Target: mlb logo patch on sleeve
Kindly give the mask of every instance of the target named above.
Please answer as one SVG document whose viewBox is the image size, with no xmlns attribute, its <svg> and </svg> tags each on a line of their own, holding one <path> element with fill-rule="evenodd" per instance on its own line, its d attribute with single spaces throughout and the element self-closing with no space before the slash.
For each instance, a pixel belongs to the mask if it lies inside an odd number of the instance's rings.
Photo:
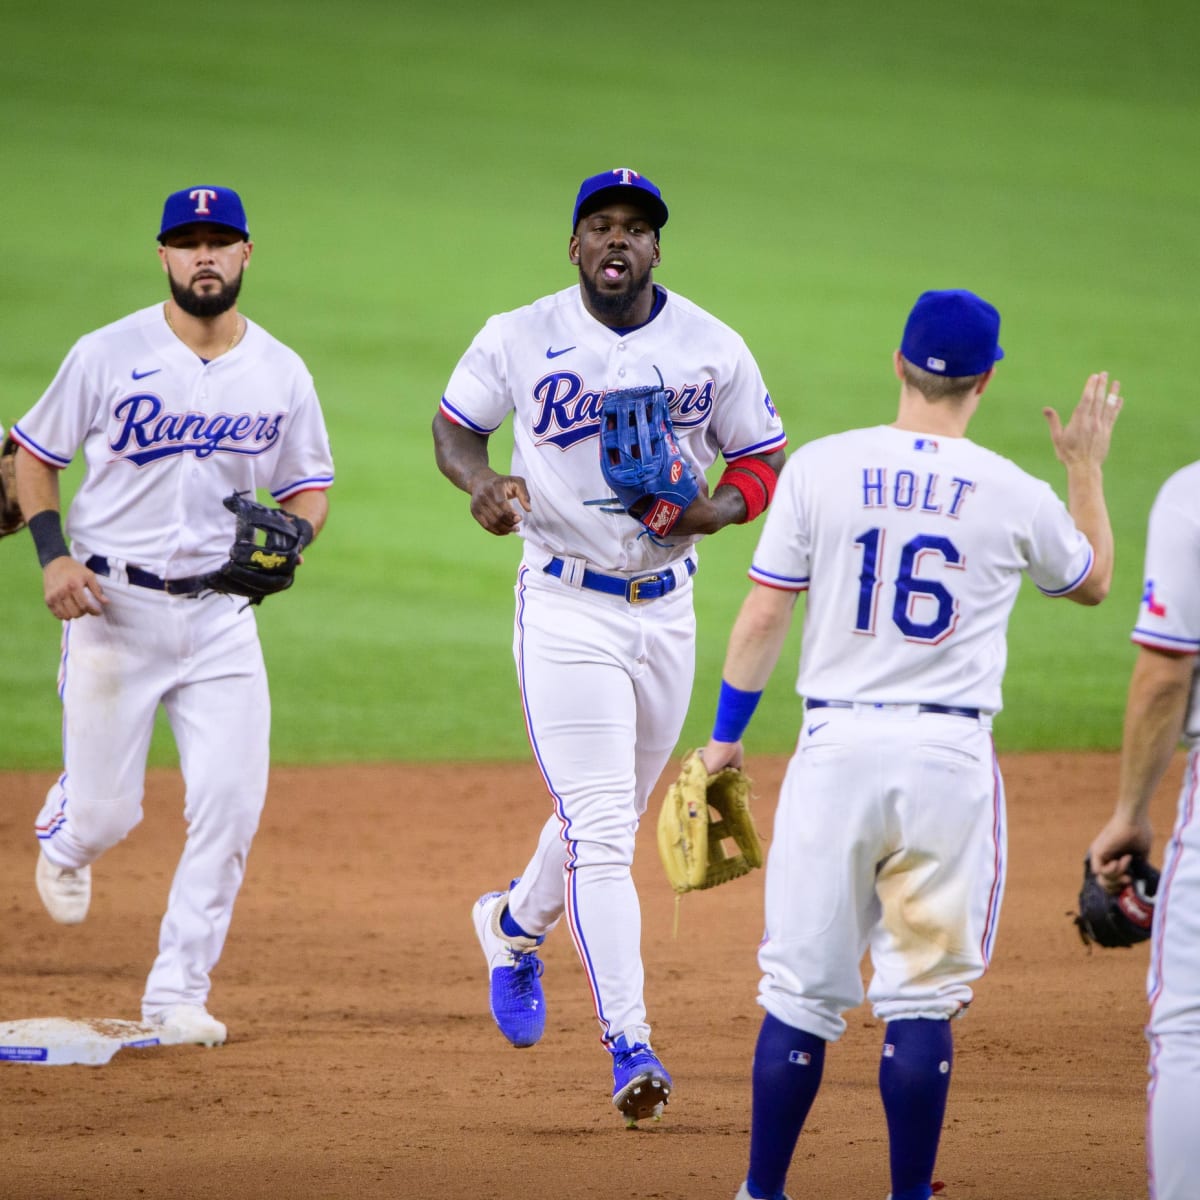
<svg viewBox="0 0 1200 1200">
<path fill-rule="evenodd" d="M 914 450 L 922 452 L 933 453 L 938 453 L 938 443 L 936 439 L 921 437 L 914 439 L 913 446 Z"/>
</svg>

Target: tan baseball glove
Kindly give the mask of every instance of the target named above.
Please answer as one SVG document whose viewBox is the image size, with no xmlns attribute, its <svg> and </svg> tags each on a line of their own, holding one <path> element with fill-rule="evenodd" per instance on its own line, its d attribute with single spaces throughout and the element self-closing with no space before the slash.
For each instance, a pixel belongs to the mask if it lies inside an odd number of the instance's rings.
<svg viewBox="0 0 1200 1200">
<path fill-rule="evenodd" d="M 5 436 L 0 451 L 0 538 L 17 532 L 24 527 L 25 521 L 17 500 L 15 470 L 17 443 L 9 436 Z"/>
<path fill-rule="evenodd" d="M 660 812 L 657 830 L 659 854 L 671 886 L 677 894 L 710 888 L 739 877 L 764 864 L 762 846 L 749 806 L 754 784 L 742 769 L 727 767 L 709 776 L 698 750 L 686 754 L 679 777 L 669 787 Z"/>
</svg>

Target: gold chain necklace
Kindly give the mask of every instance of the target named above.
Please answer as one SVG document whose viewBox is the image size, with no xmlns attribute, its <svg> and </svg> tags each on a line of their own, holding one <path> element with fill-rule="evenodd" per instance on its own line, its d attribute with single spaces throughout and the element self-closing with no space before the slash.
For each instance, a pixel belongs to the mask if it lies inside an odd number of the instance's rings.
<svg viewBox="0 0 1200 1200">
<path fill-rule="evenodd" d="M 238 342 L 244 333 L 245 329 L 245 319 L 238 314 L 234 333 L 229 342 L 215 357 L 228 353 Z M 176 331 L 170 316 L 169 303 L 164 301 L 163 311 L 166 323 L 173 334 L 183 340 Z"/>
</svg>

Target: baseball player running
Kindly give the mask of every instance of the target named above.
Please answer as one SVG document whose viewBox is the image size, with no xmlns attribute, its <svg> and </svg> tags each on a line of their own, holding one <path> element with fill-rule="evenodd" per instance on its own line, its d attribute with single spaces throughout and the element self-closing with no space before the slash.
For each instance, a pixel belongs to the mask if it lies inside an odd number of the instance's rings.
<svg viewBox="0 0 1200 1200">
<path fill-rule="evenodd" d="M 523 537 L 524 551 L 517 575 L 514 653 L 528 736 L 553 806 L 530 862 L 510 887 L 481 896 L 473 910 L 475 928 L 487 962 L 492 1017 L 513 1046 L 532 1046 L 544 1031 L 545 1007 L 537 947 L 564 914 L 586 975 L 604 1045 L 613 1057 L 613 1103 L 629 1122 L 661 1114 L 673 1082 L 653 1050 L 643 993 L 639 902 L 631 875 L 636 830 L 654 785 L 677 744 L 694 673 L 693 577 L 700 537 L 763 512 L 784 458 L 785 434 L 756 363 L 740 336 L 702 309 L 652 281 L 668 210 L 656 185 L 633 170 L 617 169 L 584 179 L 575 203 L 567 255 L 578 271 L 577 284 L 488 321 L 454 369 L 432 427 L 438 466 L 471 500 L 472 515 L 489 533 Z M 663 537 L 616 505 L 599 460 L 600 417 L 605 393 L 658 382 L 661 375 L 680 452 L 698 479 L 721 453 L 730 464 L 710 496 L 704 487 Z M 511 413 L 515 440 L 511 473 L 502 475 L 489 465 L 488 438 Z"/>
<path fill-rule="evenodd" d="M 874 971 L 867 994 L 886 1029 L 878 1079 L 889 1132 L 892 1200 L 927 1200 L 953 1063 L 950 1019 L 962 1013 L 991 956 L 1005 875 L 1005 809 L 989 727 L 1000 706 L 1006 626 L 1024 572 L 1044 594 L 1097 605 L 1110 587 L 1114 550 L 1100 474 L 1121 400 L 1104 373 L 1090 376 L 1068 425 L 1044 408 L 1056 454 L 1066 468 L 1069 508 L 1041 481 L 966 438 L 966 430 L 1001 357 L 997 309 L 968 291 L 924 292 L 909 315 L 894 365 L 901 387 L 896 421 L 819 439 L 797 450 L 784 470 L 749 571 L 753 585 L 730 635 L 713 735 L 702 754 L 709 771 L 743 761 L 742 736 L 783 645 L 798 594 L 808 592 L 797 689 L 805 698 L 805 721 L 782 785 L 767 866 L 759 1002 L 766 1010 L 754 1058 L 749 1172 L 737 1196 L 781 1200 L 794 1147 L 821 1081 L 826 1046 L 845 1031 L 843 1012 L 862 1002 L 861 957 L 869 948 Z"/>
<path fill-rule="evenodd" d="M 92 894 L 91 863 L 130 832 L 141 820 L 145 765 L 156 711 L 161 702 L 172 725 L 186 786 L 187 839 L 173 882 L 142 1004 L 143 1018 L 167 1028 L 175 1041 L 223 1043 L 227 1028 L 207 1012 L 211 971 L 219 959 L 266 793 L 270 699 L 253 609 L 243 600 L 205 590 L 204 578 L 227 560 L 236 525 L 222 498 L 266 487 L 308 541 L 325 523 L 333 469 L 324 422 L 311 377 L 298 356 L 238 311 L 238 294 L 252 251 L 242 200 L 228 187 L 195 187 L 171 194 L 165 202 L 157 249 L 171 297 L 80 338 L 44 395 L 16 425 L 18 489 L 43 571 L 46 607 L 64 623 L 59 683 L 63 709 L 64 772 L 50 789 L 35 828 L 40 846 L 35 883 L 49 915 L 64 925 L 84 921 Z M 82 447 L 85 471 L 67 517 L 68 548 L 61 524 L 58 474 Z"/>
<path fill-rule="evenodd" d="M 1161 488 L 1149 516 L 1143 595 L 1132 638 L 1139 648 L 1129 687 L 1123 736 L 1123 749 L 1115 812 L 1090 847 L 1091 866 L 1115 890 L 1128 880 L 1131 854 L 1149 855 L 1153 834 L 1146 810 L 1181 738 L 1189 749 L 1174 829 L 1166 850 L 1155 906 L 1147 987 L 1151 1010 L 1147 1031 L 1150 1044 L 1147 1139 L 1150 1195 L 1158 1200 L 1189 1200 L 1196 1195 L 1200 1158 L 1194 1123 L 1200 1104 L 1200 702 L 1200 461 L 1173 474 Z"/>
</svg>

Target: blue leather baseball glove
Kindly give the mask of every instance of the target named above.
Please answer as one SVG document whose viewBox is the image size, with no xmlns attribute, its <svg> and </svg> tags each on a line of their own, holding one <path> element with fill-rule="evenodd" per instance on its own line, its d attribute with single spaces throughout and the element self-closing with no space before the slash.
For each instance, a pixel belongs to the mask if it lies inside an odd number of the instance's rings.
<svg viewBox="0 0 1200 1200">
<path fill-rule="evenodd" d="M 700 491 L 693 467 L 681 455 L 671 424 L 666 392 L 662 387 L 651 385 L 609 392 L 604 397 L 601 416 L 600 457 L 602 472 L 622 508 L 656 536 L 667 535 Z"/>
</svg>

